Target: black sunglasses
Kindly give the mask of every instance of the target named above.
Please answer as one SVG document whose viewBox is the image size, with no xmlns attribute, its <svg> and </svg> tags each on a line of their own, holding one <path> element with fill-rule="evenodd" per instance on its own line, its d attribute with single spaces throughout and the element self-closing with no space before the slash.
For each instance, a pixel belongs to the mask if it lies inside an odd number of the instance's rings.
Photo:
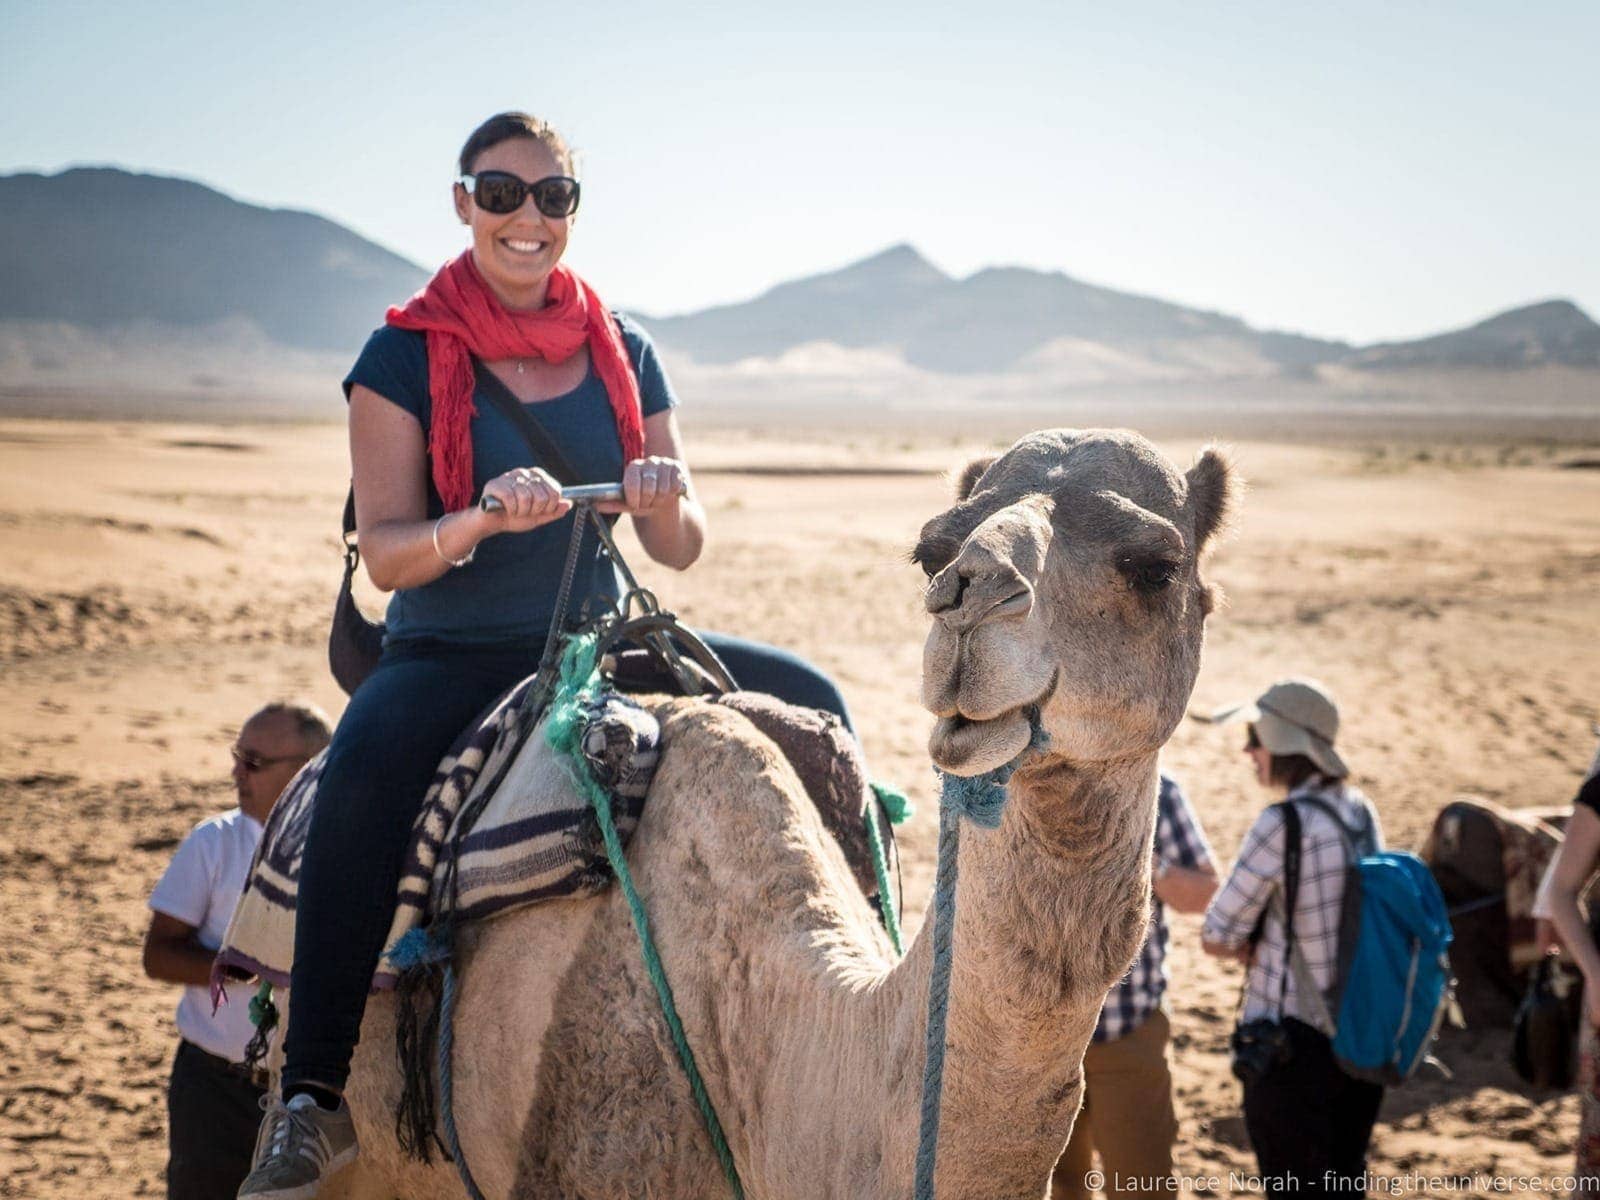
<svg viewBox="0 0 1600 1200">
<path fill-rule="evenodd" d="M 248 773 L 253 773 L 263 770 L 267 766 L 290 761 L 306 761 L 303 755 L 264 756 L 254 751 L 242 749 L 236 745 L 230 748 L 232 756 L 236 763 Z"/>
<path fill-rule="evenodd" d="M 490 213 L 501 215 L 514 213 L 531 193 L 537 210 L 546 217 L 563 218 L 571 216 L 579 207 L 580 185 L 576 179 L 563 176 L 550 176 L 529 184 L 517 176 L 504 171 L 485 171 L 475 175 L 461 175 L 459 181 L 479 207 Z"/>
</svg>

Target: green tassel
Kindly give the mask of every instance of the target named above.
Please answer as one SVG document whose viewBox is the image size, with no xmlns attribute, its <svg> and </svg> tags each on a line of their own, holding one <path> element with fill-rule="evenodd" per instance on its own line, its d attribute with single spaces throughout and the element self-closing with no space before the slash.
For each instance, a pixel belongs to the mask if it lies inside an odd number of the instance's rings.
<svg viewBox="0 0 1600 1200">
<path fill-rule="evenodd" d="M 264 978 L 249 1003 L 248 1009 L 251 1022 L 257 1029 L 265 1028 L 269 1030 L 276 1024 L 278 1013 L 272 998 L 273 984 Z"/>
<path fill-rule="evenodd" d="M 915 810 L 905 793 L 890 785 L 873 781 L 870 786 L 889 819 L 890 823 L 897 826 L 903 823 L 913 815 Z"/>
</svg>

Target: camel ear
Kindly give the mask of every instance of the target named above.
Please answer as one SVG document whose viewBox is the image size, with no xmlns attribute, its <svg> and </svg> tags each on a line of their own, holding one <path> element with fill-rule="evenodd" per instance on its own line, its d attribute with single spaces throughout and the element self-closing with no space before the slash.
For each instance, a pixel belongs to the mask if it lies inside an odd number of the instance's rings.
<svg viewBox="0 0 1600 1200">
<path fill-rule="evenodd" d="M 956 480 L 956 497 L 958 501 L 967 499 L 985 472 L 997 459 L 999 455 L 988 455 L 972 459 L 960 472 Z"/>
<path fill-rule="evenodd" d="M 1221 450 L 1214 446 L 1207 446 L 1187 473 L 1188 504 L 1194 518 L 1197 550 L 1203 549 L 1208 540 L 1229 520 L 1239 486 L 1233 467 Z"/>
</svg>

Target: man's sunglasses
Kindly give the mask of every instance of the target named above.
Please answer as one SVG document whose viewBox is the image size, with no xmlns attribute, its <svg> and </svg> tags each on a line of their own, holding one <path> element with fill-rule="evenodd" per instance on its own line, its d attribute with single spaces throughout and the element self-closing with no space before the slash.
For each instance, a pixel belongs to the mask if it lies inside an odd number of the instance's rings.
<svg viewBox="0 0 1600 1200">
<path fill-rule="evenodd" d="M 234 761 L 248 773 L 256 773 L 274 764 L 292 761 L 304 761 L 304 755 L 288 755 L 272 757 L 264 756 L 250 750 L 242 750 L 237 746 L 232 746 L 231 753 Z"/>
<path fill-rule="evenodd" d="M 459 181 L 478 206 L 487 212 L 502 215 L 514 213 L 531 193 L 537 210 L 546 217 L 559 219 L 571 216 L 578 208 L 581 187 L 576 179 L 563 176 L 550 176 L 529 184 L 517 176 L 504 171 L 485 171 L 475 175 L 461 175 Z"/>
</svg>

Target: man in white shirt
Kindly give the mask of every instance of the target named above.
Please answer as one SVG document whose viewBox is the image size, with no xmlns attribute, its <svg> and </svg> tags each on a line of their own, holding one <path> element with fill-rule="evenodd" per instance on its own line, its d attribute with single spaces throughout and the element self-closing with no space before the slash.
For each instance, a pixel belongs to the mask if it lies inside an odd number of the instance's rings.
<svg viewBox="0 0 1600 1200">
<path fill-rule="evenodd" d="M 260 1115 L 258 1103 L 262 1092 L 238 1065 L 253 1031 L 245 1002 L 225 1003 L 213 1016 L 208 984 L 213 956 L 224 935 L 268 816 L 280 793 L 303 764 L 330 741 L 327 717 L 310 705 L 275 702 L 247 719 L 231 752 L 238 807 L 201 822 L 183 841 L 150 898 L 151 920 L 144 942 L 143 965 L 151 979 L 186 985 L 175 1016 L 180 1038 L 169 1085 L 168 1200 L 209 1200 L 233 1196 L 249 1168 Z"/>
</svg>

